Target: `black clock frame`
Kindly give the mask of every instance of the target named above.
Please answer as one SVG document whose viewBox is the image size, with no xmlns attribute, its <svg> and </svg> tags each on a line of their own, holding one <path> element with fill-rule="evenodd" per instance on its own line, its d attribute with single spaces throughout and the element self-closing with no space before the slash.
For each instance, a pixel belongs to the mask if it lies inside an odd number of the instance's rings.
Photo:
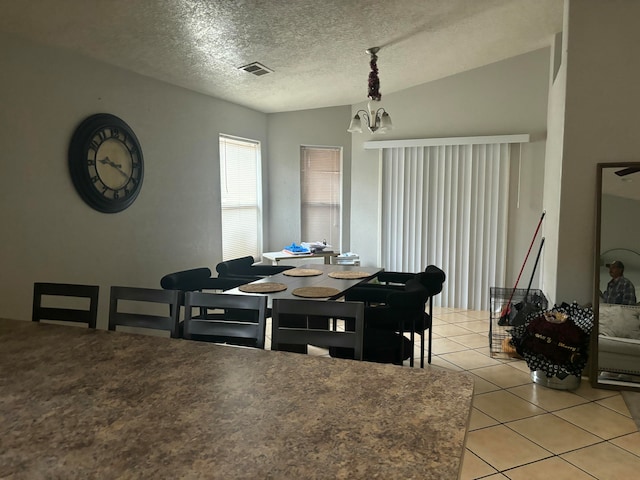
<svg viewBox="0 0 640 480">
<path fill-rule="evenodd" d="M 144 173 L 144 164 L 142 150 L 138 139 L 132 129 L 123 120 L 112 114 L 101 113 L 88 116 L 76 129 L 69 144 L 68 160 L 71 177 L 76 189 L 83 200 L 94 209 L 103 213 L 117 213 L 127 208 L 134 202 L 141 190 Z M 140 170 L 136 176 L 131 175 L 130 179 L 126 185 L 132 184 L 130 191 L 125 188 L 125 196 L 119 197 L 116 192 L 115 198 L 109 198 L 95 188 L 96 176 L 91 176 L 89 165 L 96 160 L 90 158 L 90 149 L 96 152 L 100 145 L 93 140 L 99 133 L 106 130 L 111 132 L 118 131 L 118 136 L 122 134 L 127 142 L 117 138 L 124 144 L 132 158 L 132 166 Z M 133 157 L 137 157 L 137 162 L 133 161 Z M 114 190 L 104 185 L 105 189 Z M 103 141 L 113 137 L 102 138 Z"/>
</svg>

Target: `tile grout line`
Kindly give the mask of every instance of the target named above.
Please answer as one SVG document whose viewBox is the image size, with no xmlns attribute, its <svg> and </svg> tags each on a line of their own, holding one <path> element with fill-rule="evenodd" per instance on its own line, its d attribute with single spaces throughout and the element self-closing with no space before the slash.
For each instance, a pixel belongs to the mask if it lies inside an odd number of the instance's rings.
<svg viewBox="0 0 640 480">
<path fill-rule="evenodd" d="M 633 434 L 632 432 L 616 436 L 609 439 L 605 439 L 568 420 L 558 417 L 555 413 L 582 405 L 586 405 L 592 403 L 625 417 L 626 416 L 606 405 L 602 405 L 596 402 L 615 396 L 615 394 L 603 398 L 591 399 L 585 397 L 577 393 L 571 392 L 585 402 L 575 405 L 561 408 L 554 410 L 542 407 L 524 398 L 518 396 L 508 390 L 510 388 L 515 388 L 519 386 L 528 385 L 527 383 L 511 386 L 507 388 L 502 387 L 473 373 L 474 370 L 491 367 L 464 368 L 454 363 L 452 364 L 461 369 L 462 372 L 469 373 L 477 376 L 488 383 L 495 386 L 496 390 L 480 393 L 482 394 L 474 394 L 474 398 L 478 395 L 499 391 L 505 391 L 543 411 L 544 413 L 528 416 L 507 422 L 503 422 L 495 418 L 472 404 L 472 408 L 476 408 L 480 412 L 497 423 L 494 425 L 478 428 L 470 431 L 477 431 L 497 426 L 503 426 L 524 439 L 536 445 L 544 451 L 549 453 L 549 456 L 537 460 L 533 462 L 529 462 L 502 470 L 497 468 L 485 459 L 466 447 L 465 448 L 482 462 L 500 474 L 528 465 L 547 460 L 556 457 L 561 461 L 569 464 L 588 475 L 592 478 L 596 478 L 587 471 L 563 458 L 562 455 L 573 452 L 596 445 L 604 444 L 608 444 L 634 456 L 639 457 L 638 455 L 612 443 L 611 440 Z M 528 418 L 549 414 L 553 415 L 562 420 L 566 421 L 586 433 L 595 436 L 599 441 L 586 446 L 568 450 L 559 454 L 555 454 L 536 442 L 513 429 L 509 424 Z M 517 361 L 518 359 L 496 359 L 500 365 L 508 365 Z M 470 348 L 468 346 L 466 351 L 473 350 L 478 353 L 485 354 L 477 350 L 483 350 L 487 347 Z M 489 477 L 497 473 L 492 473 L 477 478 L 479 479 Z M 440 356 L 433 354 L 434 358 L 438 358 Z M 439 358 L 442 361 L 450 363 L 443 359 Z M 488 357 L 494 359 L 490 354 Z M 521 370 L 512 366 L 516 370 Z M 451 338 L 456 344 L 455 339 Z"/>
</svg>

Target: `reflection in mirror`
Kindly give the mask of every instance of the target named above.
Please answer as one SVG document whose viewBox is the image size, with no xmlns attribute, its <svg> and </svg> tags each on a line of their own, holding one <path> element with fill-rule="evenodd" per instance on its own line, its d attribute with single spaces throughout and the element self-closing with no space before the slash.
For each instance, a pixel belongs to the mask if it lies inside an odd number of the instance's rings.
<svg viewBox="0 0 640 480">
<path fill-rule="evenodd" d="M 640 248 L 640 163 L 610 163 L 598 165 L 598 197 L 596 247 L 594 309 L 597 321 L 594 335 L 591 359 L 592 365 L 590 378 L 593 385 L 602 388 L 627 389 L 640 389 L 640 303 Z"/>
</svg>

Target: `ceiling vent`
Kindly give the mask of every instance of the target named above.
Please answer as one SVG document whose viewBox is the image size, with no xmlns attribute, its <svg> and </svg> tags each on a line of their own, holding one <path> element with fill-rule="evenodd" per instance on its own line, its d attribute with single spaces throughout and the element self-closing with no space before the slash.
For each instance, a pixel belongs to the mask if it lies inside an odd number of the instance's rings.
<svg viewBox="0 0 640 480">
<path fill-rule="evenodd" d="M 273 73 L 273 70 L 272 70 L 258 62 L 254 62 L 237 68 L 243 70 L 257 76 L 261 76 L 269 73 Z"/>
</svg>

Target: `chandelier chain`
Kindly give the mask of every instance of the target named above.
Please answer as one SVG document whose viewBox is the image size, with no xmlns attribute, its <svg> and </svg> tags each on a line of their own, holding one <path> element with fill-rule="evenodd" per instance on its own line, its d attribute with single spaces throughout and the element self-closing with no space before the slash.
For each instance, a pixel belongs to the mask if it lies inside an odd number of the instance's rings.
<svg viewBox="0 0 640 480">
<path fill-rule="evenodd" d="M 378 56 L 374 53 L 371 53 L 371 57 L 370 64 L 371 71 L 368 78 L 368 98 L 375 101 L 381 101 L 381 94 L 379 90 L 380 86 L 380 82 L 378 74 L 377 61 Z"/>
</svg>

